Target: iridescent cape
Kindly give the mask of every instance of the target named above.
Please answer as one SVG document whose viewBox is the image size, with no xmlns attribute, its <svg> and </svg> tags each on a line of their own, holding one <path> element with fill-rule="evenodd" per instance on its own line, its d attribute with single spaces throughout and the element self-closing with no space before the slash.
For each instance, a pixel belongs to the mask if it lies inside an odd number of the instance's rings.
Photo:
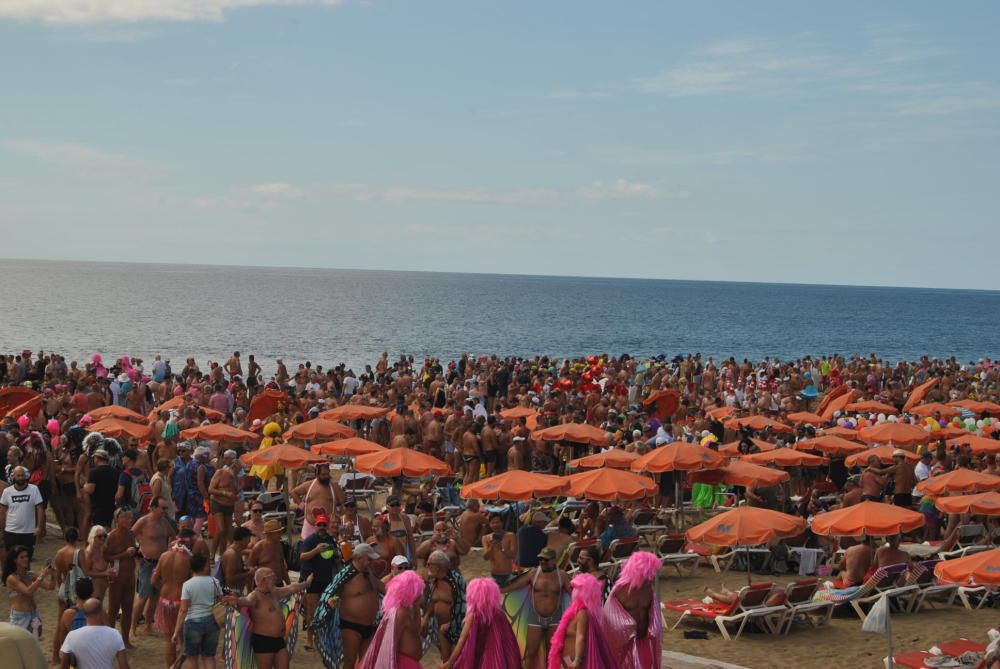
<svg viewBox="0 0 1000 669">
<path fill-rule="evenodd" d="M 452 669 L 508 669 L 521 666 L 521 651 L 507 616 L 502 609 L 496 608 L 490 616 L 473 616 L 464 646 L 452 664 Z"/>
<path fill-rule="evenodd" d="M 649 623 L 646 635 L 641 638 L 637 635 L 636 622 L 616 598 L 616 591 L 629 586 L 620 582 L 615 585 L 604 606 L 604 627 L 613 656 L 619 659 L 619 668 L 624 669 L 655 669 L 659 667 L 662 650 L 662 628 L 663 624 L 658 595 L 655 591 L 649 606 L 648 617 Z"/>
</svg>

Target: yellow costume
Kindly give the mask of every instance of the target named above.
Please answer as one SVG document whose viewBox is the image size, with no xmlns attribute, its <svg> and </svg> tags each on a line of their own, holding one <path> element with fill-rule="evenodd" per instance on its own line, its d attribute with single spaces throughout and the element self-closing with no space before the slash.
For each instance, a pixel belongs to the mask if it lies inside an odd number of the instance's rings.
<svg viewBox="0 0 1000 669">
<path fill-rule="evenodd" d="M 266 484 L 270 479 L 284 474 L 283 467 L 275 465 L 261 466 L 263 465 L 254 465 L 250 471 L 250 475 L 258 477 Z M 281 434 L 281 428 L 276 422 L 269 422 L 264 426 L 263 431 L 264 438 L 262 439 L 258 450 L 262 451 L 270 447 L 276 443 L 276 438 Z"/>
</svg>

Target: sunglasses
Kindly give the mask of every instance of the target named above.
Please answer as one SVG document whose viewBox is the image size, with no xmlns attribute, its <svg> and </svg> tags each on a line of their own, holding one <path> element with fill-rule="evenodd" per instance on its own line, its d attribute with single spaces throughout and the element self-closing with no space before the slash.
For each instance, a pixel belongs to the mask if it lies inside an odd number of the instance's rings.
<svg viewBox="0 0 1000 669">
<path fill-rule="evenodd" d="M 108 535 L 106 534 L 96 534 L 95 537 L 95 539 L 106 539 Z"/>
<path fill-rule="evenodd" d="M 327 528 L 328 526 L 328 524 L 324 523 L 320 523 L 315 526 L 318 528 Z"/>
<path fill-rule="evenodd" d="M 263 509 L 251 509 L 251 513 L 262 513 L 263 511 Z"/>
</svg>

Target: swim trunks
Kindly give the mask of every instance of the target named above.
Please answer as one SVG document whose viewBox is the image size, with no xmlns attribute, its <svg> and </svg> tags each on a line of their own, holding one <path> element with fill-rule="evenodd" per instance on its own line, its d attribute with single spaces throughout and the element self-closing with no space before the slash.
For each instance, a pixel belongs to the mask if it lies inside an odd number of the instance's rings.
<svg viewBox="0 0 1000 669">
<path fill-rule="evenodd" d="M 254 653 L 265 654 L 272 654 L 286 648 L 286 643 L 284 637 L 276 637 L 251 633 L 251 646 Z"/>
<path fill-rule="evenodd" d="M 362 641 L 367 641 L 373 637 L 377 629 L 376 625 L 366 625 L 342 619 L 340 619 L 339 624 L 341 630 L 350 630 L 358 633 L 361 637 Z"/>
</svg>

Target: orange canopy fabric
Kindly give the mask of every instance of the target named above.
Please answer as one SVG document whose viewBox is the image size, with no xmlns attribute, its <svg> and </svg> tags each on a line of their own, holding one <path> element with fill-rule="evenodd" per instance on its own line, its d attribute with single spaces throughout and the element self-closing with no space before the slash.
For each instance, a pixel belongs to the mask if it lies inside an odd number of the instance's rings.
<svg viewBox="0 0 1000 669">
<path fill-rule="evenodd" d="M 1000 441 L 968 433 L 965 435 L 952 439 L 947 442 L 948 445 L 959 445 L 961 446 L 968 445 L 973 453 L 979 454 L 1000 453 Z"/>
<path fill-rule="evenodd" d="M 208 425 L 191 428 L 181 431 L 180 436 L 184 439 L 194 439 L 218 441 L 239 443 L 240 442 L 255 442 L 261 440 L 261 434 L 244 430 L 222 423 L 213 423 Z"/>
<path fill-rule="evenodd" d="M 829 393 L 823 400 L 815 412 L 819 414 L 827 421 L 831 420 L 837 411 L 844 411 L 845 407 L 859 397 L 860 393 L 855 390 L 850 390 L 845 386 L 840 386 Z M 831 400 L 827 403 L 827 397 Z"/>
<path fill-rule="evenodd" d="M 562 477 L 519 470 L 511 470 L 501 474 L 490 477 L 462 487 L 460 493 L 461 497 L 467 499 L 514 501 L 559 496 L 565 494 L 569 487 L 569 481 Z"/>
<path fill-rule="evenodd" d="M 760 484 L 765 486 L 776 485 L 790 480 L 790 475 L 787 471 L 766 467 L 741 460 L 736 460 L 719 469 L 691 472 L 690 481 L 713 484 L 722 484 L 748 487 L 756 484 Z"/>
<path fill-rule="evenodd" d="M 358 404 L 347 404 L 320 413 L 319 418 L 327 420 L 342 421 L 365 420 L 370 420 L 385 416 L 390 412 L 390 408 L 373 406 Z"/>
<path fill-rule="evenodd" d="M 656 493 L 659 487 L 651 478 L 627 471 L 605 468 L 586 471 L 564 477 L 569 483 L 568 494 L 573 497 L 584 499 L 602 501 L 633 500 L 646 497 Z"/>
<path fill-rule="evenodd" d="M 885 403 L 873 400 L 868 400 L 864 401 L 850 403 L 845 406 L 846 410 L 852 412 L 879 413 L 896 414 L 898 411 L 896 407 Z"/>
<path fill-rule="evenodd" d="M 818 451 L 824 453 L 828 456 L 841 457 L 868 450 L 867 446 L 863 444 L 836 436 L 825 434 L 814 438 L 803 440 L 795 443 L 794 448 L 798 450 L 807 450 Z"/>
<path fill-rule="evenodd" d="M 356 431 L 336 421 L 316 418 L 297 425 L 285 431 L 282 435 L 285 441 L 294 440 L 316 441 L 321 439 L 328 440 L 351 437 L 356 436 Z"/>
<path fill-rule="evenodd" d="M 632 463 L 640 456 L 634 452 L 628 452 L 621 449 L 613 449 L 611 450 L 572 460 L 568 463 L 572 467 L 582 469 L 588 469 L 604 467 L 608 467 L 620 469 L 628 469 Z"/>
<path fill-rule="evenodd" d="M 159 413 L 164 410 L 171 411 L 171 410 L 180 412 L 186 406 L 191 406 L 192 409 L 203 411 L 206 419 L 216 422 L 221 421 L 225 419 L 225 414 L 210 408 L 192 403 L 188 405 L 184 396 L 175 396 L 152 410 L 147 416 L 148 421 L 153 421 L 157 419 Z"/>
<path fill-rule="evenodd" d="M 84 415 L 91 417 L 95 421 L 99 421 L 106 418 L 116 418 L 124 420 L 130 420 L 142 424 L 148 424 L 149 419 L 141 414 L 125 407 L 113 405 L 96 408 Z"/>
<path fill-rule="evenodd" d="M 667 389 L 659 390 L 652 393 L 643 401 L 642 405 L 644 408 L 655 407 L 651 415 L 662 421 L 676 412 L 680 402 L 680 395 L 675 389 L 669 388 Z"/>
<path fill-rule="evenodd" d="M 345 457 L 353 457 L 386 450 L 386 448 L 377 443 L 358 437 L 350 437 L 312 445 L 310 449 L 313 453 Z"/>
<path fill-rule="evenodd" d="M 371 474 L 379 477 L 391 477 L 398 476 L 421 477 L 434 475 L 439 476 L 445 476 L 451 474 L 451 468 L 441 460 L 409 448 L 400 448 L 386 450 L 359 456 L 355 459 L 355 467 L 358 471 Z"/>
<path fill-rule="evenodd" d="M 516 420 L 521 418 L 525 418 L 525 425 L 530 430 L 536 430 L 538 421 L 538 412 L 532 408 L 526 407 L 517 407 L 501 411 L 499 415 L 502 419 L 511 420 Z"/>
<path fill-rule="evenodd" d="M 802 534 L 806 529 L 806 522 L 803 518 L 763 508 L 742 506 L 720 514 L 687 530 L 686 535 L 689 541 L 718 546 L 750 546 L 771 543 Z"/>
<path fill-rule="evenodd" d="M 953 496 L 942 496 L 935 499 L 936 506 L 941 510 L 947 513 L 982 515 L 1000 515 L 1000 492 L 985 492 L 976 494 Z"/>
<path fill-rule="evenodd" d="M 36 395 L 15 406 L 6 412 L 5 418 L 17 418 L 23 415 L 27 415 L 33 418 L 36 417 L 41 410 L 44 403 L 42 396 Z"/>
<path fill-rule="evenodd" d="M 859 439 L 868 443 L 897 444 L 906 444 L 925 443 L 931 438 L 928 432 L 916 425 L 892 422 L 885 422 L 861 429 L 858 434 Z"/>
<path fill-rule="evenodd" d="M 966 399 L 948 403 L 949 406 L 958 407 L 970 410 L 977 414 L 987 413 L 991 415 L 1000 415 L 1000 404 L 987 401 L 978 401 L 970 399 Z"/>
<path fill-rule="evenodd" d="M 962 414 L 962 409 L 935 402 L 914 406 L 910 411 L 912 414 L 924 417 L 933 417 L 938 412 L 942 418 L 949 419 Z"/>
<path fill-rule="evenodd" d="M 272 466 L 279 466 L 289 469 L 301 468 L 310 464 L 327 463 L 328 461 L 326 457 L 312 453 L 305 449 L 292 444 L 281 443 L 262 450 L 254 450 L 243 455 L 240 459 L 246 465 L 267 467 Z"/>
<path fill-rule="evenodd" d="M 1000 585 L 1000 547 L 977 553 L 960 558 L 942 561 L 935 566 L 935 576 L 942 580 L 963 585 L 970 583 L 978 585 Z"/>
<path fill-rule="evenodd" d="M 916 463 L 920 459 L 917 454 L 905 449 L 898 449 L 895 447 L 887 445 L 868 449 L 848 456 L 845 460 L 845 465 L 849 468 L 857 466 L 866 466 L 868 457 L 873 455 L 877 457 L 882 464 L 891 464 L 894 462 L 893 457 L 893 452 L 897 450 L 902 450 L 905 454 L 905 458 L 907 462 Z"/>
<path fill-rule="evenodd" d="M 38 392 L 23 386 L 12 386 L 10 387 L 0 388 L 0 415 L 6 415 L 17 407 L 34 398 L 40 398 L 41 396 Z"/>
<path fill-rule="evenodd" d="M 739 440 L 727 443 L 720 446 L 718 452 L 723 455 L 732 457 L 739 456 L 739 446 L 740 442 Z M 752 443 L 763 452 L 774 450 L 777 446 L 770 442 L 754 438 L 751 438 Z"/>
<path fill-rule="evenodd" d="M 947 493 L 974 493 L 1000 490 L 1000 477 L 968 469 L 960 468 L 947 473 L 934 476 L 918 483 L 915 490 L 923 494 L 940 495 Z"/>
<path fill-rule="evenodd" d="M 923 526 L 925 522 L 924 514 L 897 506 L 871 501 L 865 501 L 855 505 L 819 514 L 814 517 L 811 526 L 814 533 L 824 536 L 888 536 L 912 531 Z"/>
<path fill-rule="evenodd" d="M 139 439 L 147 439 L 152 436 L 152 427 L 131 421 L 114 418 L 107 418 L 103 420 L 94 422 L 88 429 L 91 432 L 99 432 L 105 436 L 117 438 L 127 437 Z"/>
<path fill-rule="evenodd" d="M 247 422 L 251 423 L 255 420 L 265 420 L 274 413 L 282 405 L 288 401 L 288 395 L 281 391 L 269 389 L 265 389 L 254 396 L 247 413 Z"/>
<path fill-rule="evenodd" d="M 734 407 L 726 406 L 710 409 L 706 413 L 707 416 L 716 420 L 722 420 L 736 413 Z"/>
<path fill-rule="evenodd" d="M 903 412 L 908 412 L 914 407 L 921 403 L 928 392 L 932 388 L 940 381 L 939 377 L 935 377 L 918 386 L 912 391 L 903 407 Z"/>
<path fill-rule="evenodd" d="M 943 439 L 947 440 L 959 438 L 970 434 L 967 430 L 957 427 L 951 423 L 943 427 L 936 429 L 932 429 L 928 434 L 931 440 L 938 440 Z"/>
<path fill-rule="evenodd" d="M 606 433 L 598 428 L 588 424 L 574 423 L 566 423 L 539 430 L 531 433 L 531 439 L 551 442 L 562 441 L 606 446 L 608 442 Z"/>
<path fill-rule="evenodd" d="M 741 456 L 742 460 L 760 465 L 773 464 L 782 467 L 814 467 L 829 464 L 829 459 L 824 457 L 789 448 L 780 448 L 770 451 Z"/>
<path fill-rule="evenodd" d="M 800 412 L 794 412 L 787 415 L 787 419 L 796 425 L 801 424 L 807 424 L 817 426 L 821 425 L 827 421 L 821 416 L 817 414 L 805 411 Z"/>
<path fill-rule="evenodd" d="M 630 467 L 632 471 L 658 473 L 667 471 L 682 470 L 690 471 L 719 468 L 725 465 L 725 457 L 715 451 L 697 444 L 681 442 L 674 442 L 653 450 L 634 461 Z"/>
<path fill-rule="evenodd" d="M 849 439 L 855 439 L 858 433 L 858 429 L 839 426 L 821 429 L 822 435 L 828 435 L 842 437 Z"/>
<path fill-rule="evenodd" d="M 745 417 L 732 419 L 726 422 L 725 426 L 730 429 L 737 430 L 741 427 L 745 427 L 755 431 L 760 431 L 769 426 L 774 432 L 792 432 L 795 430 L 791 426 L 767 418 L 759 415 Z"/>
</svg>

